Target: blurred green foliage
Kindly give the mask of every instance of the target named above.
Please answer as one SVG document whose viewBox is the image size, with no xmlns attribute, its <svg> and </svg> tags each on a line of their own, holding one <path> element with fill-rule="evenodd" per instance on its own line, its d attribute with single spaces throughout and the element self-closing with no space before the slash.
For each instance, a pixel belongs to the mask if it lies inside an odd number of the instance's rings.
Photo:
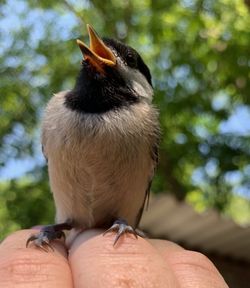
<svg viewBox="0 0 250 288">
<path fill-rule="evenodd" d="M 250 101 L 250 28 L 249 1 L 235 0 L 137 0 L 113 1 L 39 0 L 11 0 L 0 2 L 0 129 L 0 166 L 4 167 L 10 159 L 33 159 L 35 165 L 27 174 L 17 179 L 0 181 L 0 235 L 4 235 L 12 230 L 42 223 L 53 222 L 54 211 L 52 197 L 49 188 L 45 162 L 40 161 L 39 124 L 44 106 L 53 93 L 66 89 L 71 89 L 80 66 L 81 54 L 75 42 L 76 37 L 87 40 L 86 23 L 92 24 L 100 35 L 114 37 L 128 43 L 140 52 L 151 69 L 155 90 L 155 102 L 161 112 L 161 122 L 163 133 L 159 168 L 153 186 L 155 192 L 166 192 L 175 194 L 179 199 L 185 199 L 187 195 L 199 195 L 199 201 L 206 207 L 213 207 L 227 213 L 232 210 L 232 200 L 239 191 L 249 192 L 250 186 L 250 132 L 225 132 L 220 128 L 238 108 L 249 109 Z"/>
</svg>

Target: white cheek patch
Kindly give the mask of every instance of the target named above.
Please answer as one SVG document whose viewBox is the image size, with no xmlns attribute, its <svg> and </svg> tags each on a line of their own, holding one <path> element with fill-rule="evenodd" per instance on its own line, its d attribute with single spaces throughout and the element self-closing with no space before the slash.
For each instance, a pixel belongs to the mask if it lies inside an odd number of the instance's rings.
<svg viewBox="0 0 250 288">
<path fill-rule="evenodd" d="M 147 102 L 150 103 L 152 102 L 153 94 L 153 90 L 151 86 L 148 82 L 144 75 L 138 70 L 131 68 L 127 66 L 120 60 L 117 64 L 118 66 L 117 68 L 125 80 L 134 91 Z"/>
<path fill-rule="evenodd" d="M 132 77 L 131 76 L 132 80 L 131 81 L 133 90 L 135 90 L 137 94 L 146 99 L 147 101 L 152 102 L 153 94 L 153 90 L 151 86 L 147 81 L 145 77 L 138 71 L 130 68 L 131 71 L 129 73 Z"/>
</svg>

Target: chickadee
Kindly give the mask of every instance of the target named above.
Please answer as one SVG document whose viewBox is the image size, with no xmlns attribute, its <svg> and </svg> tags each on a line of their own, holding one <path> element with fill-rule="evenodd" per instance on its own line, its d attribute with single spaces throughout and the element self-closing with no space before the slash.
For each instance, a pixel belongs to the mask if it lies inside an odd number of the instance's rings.
<svg viewBox="0 0 250 288">
<path fill-rule="evenodd" d="M 27 240 L 27 245 L 31 242 L 42 248 L 48 247 L 51 240 L 64 236 L 63 230 L 112 227 L 106 231 L 116 231 L 115 244 L 121 235 L 128 232 L 136 235 L 135 230 L 139 223 L 149 191 L 157 162 L 159 134 L 158 112 L 151 103 L 153 94 L 150 71 L 138 53 L 132 48 L 114 39 L 101 39 L 96 33 L 92 27 L 87 25 L 90 41 L 89 47 L 79 40 L 77 42 L 83 55 L 82 66 L 74 88 L 69 91 L 64 91 L 54 95 L 47 105 L 42 125 L 42 142 L 43 152 L 48 162 L 48 168 L 51 189 L 53 193 L 56 209 L 56 224 L 43 227 L 37 235 L 33 235 Z"/>
</svg>

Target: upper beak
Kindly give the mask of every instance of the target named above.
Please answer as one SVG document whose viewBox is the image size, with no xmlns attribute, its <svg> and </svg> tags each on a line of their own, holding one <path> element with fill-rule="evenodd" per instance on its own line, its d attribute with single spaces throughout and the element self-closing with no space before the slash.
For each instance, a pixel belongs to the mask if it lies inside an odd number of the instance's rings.
<svg viewBox="0 0 250 288">
<path fill-rule="evenodd" d="M 103 65 L 111 66 L 115 66 L 116 64 L 116 58 L 115 56 L 109 47 L 105 45 L 105 44 L 102 40 L 97 34 L 92 27 L 88 24 L 87 23 L 87 27 L 90 40 L 90 47 L 84 44 L 81 40 L 77 39 L 77 43 L 79 46 L 82 52 L 83 56 L 85 60 L 89 60 L 92 65 L 96 67 L 99 71 L 103 71 Z"/>
</svg>

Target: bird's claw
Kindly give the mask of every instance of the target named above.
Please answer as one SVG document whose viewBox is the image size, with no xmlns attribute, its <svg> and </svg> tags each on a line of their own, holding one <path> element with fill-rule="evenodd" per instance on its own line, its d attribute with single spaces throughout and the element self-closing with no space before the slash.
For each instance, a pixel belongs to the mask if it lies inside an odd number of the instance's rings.
<svg viewBox="0 0 250 288">
<path fill-rule="evenodd" d="M 45 225 L 45 227 L 41 229 L 41 230 L 38 234 L 34 234 L 29 237 L 26 242 L 26 247 L 28 247 L 31 242 L 34 243 L 35 246 L 40 248 L 46 252 L 49 252 L 49 249 L 53 251 L 55 251 L 54 250 L 51 244 L 50 244 L 52 240 L 63 238 L 65 238 L 65 235 L 63 231 L 55 231 L 53 228 L 53 226 L 50 226 L 46 227 Z"/>
<path fill-rule="evenodd" d="M 120 220 L 116 220 L 112 226 L 102 234 L 104 235 L 111 232 L 116 232 L 116 236 L 113 244 L 115 247 L 115 245 L 119 239 L 123 234 L 128 233 L 132 234 L 136 237 L 134 238 L 138 238 L 136 230 L 132 227 L 128 225 L 126 221 L 122 219 L 118 219 Z"/>
</svg>

